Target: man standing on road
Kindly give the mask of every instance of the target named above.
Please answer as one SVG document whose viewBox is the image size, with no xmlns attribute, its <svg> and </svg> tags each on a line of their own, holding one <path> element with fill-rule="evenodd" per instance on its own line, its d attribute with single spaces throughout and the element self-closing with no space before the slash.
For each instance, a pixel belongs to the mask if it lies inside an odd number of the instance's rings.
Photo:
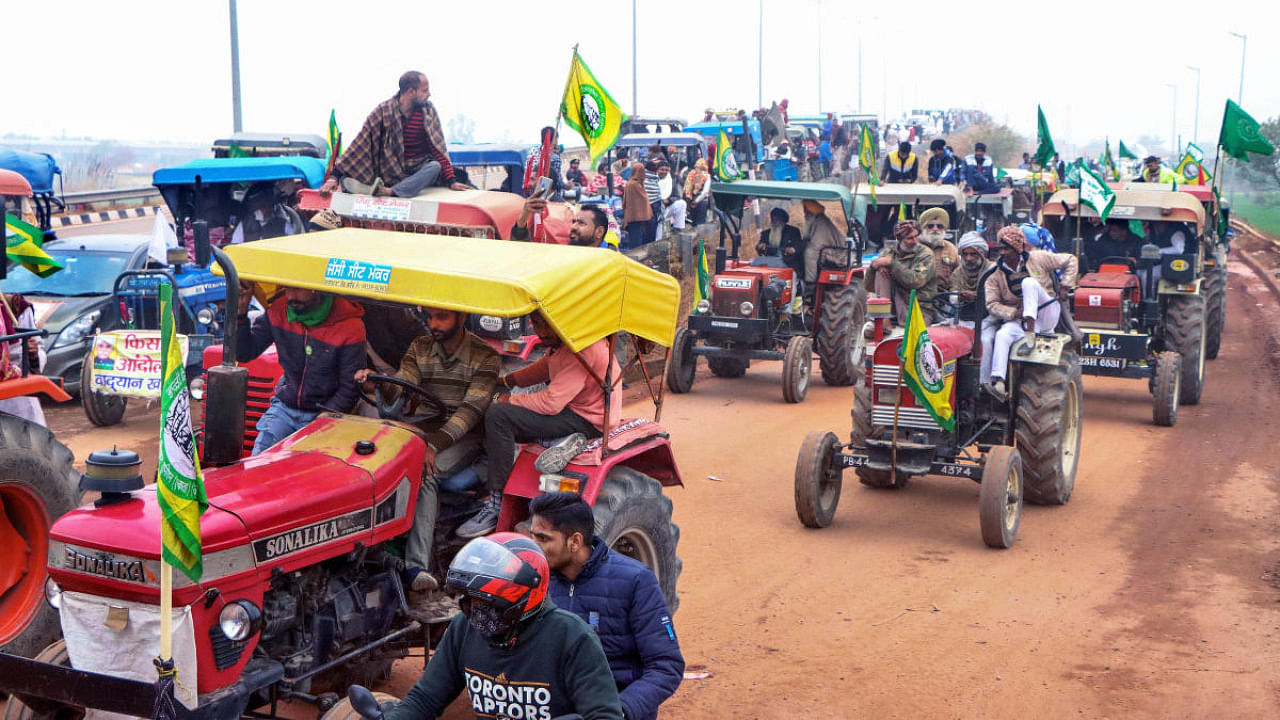
<svg viewBox="0 0 1280 720">
<path fill-rule="evenodd" d="M 981 335 L 983 358 L 980 374 L 983 389 L 1003 403 L 1006 399 L 1005 381 L 1010 350 L 1013 344 L 1027 333 L 1050 333 L 1057 327 L 1061 310 L 1060 299 L 1065 297 L 1067 290 L 1075 285 L 1078 274 L 1078 260 L 1074 254 L 1029 250 L 1024 234 L 1016 226 L 1006 226 L 997 233 L 997 250 L 1000 256 L 995 272 L 990 273 L 984 284 L 984 296 L 991 323 L 984 322 Z M 1056 274 L 1063 270 L 1060 285 Z"/>
<path fill-rule="evenodd" d="M 625 717 L 629 720 L 656 720 L 659 705 L 674 694 L 682 680 L 685 664 L 671 621 L 671 615 L 654 573 L 642 563 L 609 549 L 601 537 L 593 535 L 594 521 L 592 509 L 580 495 L 569 491 L 539 494 L 530 504 L 532 535 L 545 554 L 552 573 L 550 596 L 557 606 L 582 618 L 598 634 L 616 683 Z"/>
<path fill-rule="evenodd" d="M 423 593 L 435 590 L 439 583 L 429 572 L 436 517 L 438 483 L 474 465 L 483 451 L 483 417 L 496 387 L 501 369 L 501 359 L 497 352 L 465 328 L 467 313 L 427 307 L 421 309 L 428 332 L 416 338 L 402 358 L 396 376 L 424 389 L 439 401 L 440 417 L 419 425 L 427 442 L 424 464 L 426 471 L 420 490 L 413 525 L 405 547 L 406 583 L 411 591 Z M 362 368 L 354 374 L 354 379 L 367 393 L 375 390 L 374 383 L 368 380 L 371 370 Z M 394 398 L 393 393 L 402 391 L 391 384 L 383 387 L 384 396 Z M 410 392 L 407 401 L 422 406 L 421 399 Z"/>
<path fill-rule="evenodd" d="M 283 373 L 268 408 L 256 422 L 258 433 L 252 454 L 257 455 L 308 424 L 322 411 L 348 412 L 356 402 L 358 390 L 353 378 L 356 371 L 364 366 L 366 334 L 360 306 L 344 298 L 299 288 L 286 288 L 251 324 L 247 315 L 252 294 L 252 285 L 240 289 L 238 310 L 237 362 L 252 361 L 274 343 Z"/>
<path fill-rule="evenodd" d="M 430 101 L 429 81 L 422 72 L 410 71 L 400 76 L 398 93 L 377 106 L 370 114 L 354 140 L 334 164 L 334 173 L 321 187 L 322 192 L 333 192 L 341 188 L 344 192 L 371 195 L 413 197 L 442 179 L 453 190 L 468 190 L 470 186 L 456 181 L 436 109 Z"/>
<path fill-rule="evenodd" d="M 905 328 L 909 307 L 910 291 L 916 291 L 918 303 L 928 323 L 933 317 L 933 302 L 937 268 L 932 250 L 921 242 L 918 224 L 913 220 L 903 220 L 894 225 L 895 245 L 884 249 L 878 257 L 870 263 L 865 282 L 866 287 L 878 297 L 891 299 L 897 324 Z"/>
<path fill-rule="evenodd" d="M 621 412 L 621 369 L 616 358 L 610 351 L 608 339 L 602 338 L 575 354 L 568 348 L 540 311 L 529 316 L 532 328 L 547 352 L 543 359 L 501 378 L 506 389 L 547 384 L 546 388 L 533 393 L 497 396 L 485 414 L 485 448 L 488 459 L 487 478 L 489 497 L 480 511 L 457 530 L 459 537 L 470 538 L 486 535 L 496 529 L 505 486 L 515 462 L 514 444 L 559 438 L 566 440 L 542 453 L 534 464 L 539 473 L 559 471 L 590 439 L 602 436 L 605 425 L 617 428 Z M 612 386 L 607 409 L 603 383 L 608 377 Z"/>
</svg>

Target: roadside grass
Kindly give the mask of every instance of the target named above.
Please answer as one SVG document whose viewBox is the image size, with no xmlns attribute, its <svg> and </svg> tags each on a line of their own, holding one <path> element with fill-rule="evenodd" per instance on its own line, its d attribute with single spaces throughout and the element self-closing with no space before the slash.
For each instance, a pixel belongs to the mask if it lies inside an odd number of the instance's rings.
<svg viewBox="0 0 1280 720">
<path fill-rule="evenodd" d="M 1273 237 L 1280 237 L 1280 191 L 1260 192 L 1238 193 L 1232 205 L 1232 212 L 1233 216 L 1245 221 L 1259 230 Z"/>
</svg>

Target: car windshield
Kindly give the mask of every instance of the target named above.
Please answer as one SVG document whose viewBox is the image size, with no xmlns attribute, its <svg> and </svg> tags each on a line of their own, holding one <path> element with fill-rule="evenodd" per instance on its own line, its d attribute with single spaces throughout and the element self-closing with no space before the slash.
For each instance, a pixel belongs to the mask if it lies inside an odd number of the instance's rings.
<svg viewBox="0 0 1280 720">
<path fill-rule="evenodd" d="M 65 269 L 43 279 L 25 268 L 13 263 L 9 264 L 3 286 L 4 292 L 34 295 L 79 296 L 111 294 L 116 276 L 126 269 L 131 253 L 94 251 L 76 249 L 63 251 L 54 249 L 49 251 L 50 255 L 63 263 Z"/>
</svg>

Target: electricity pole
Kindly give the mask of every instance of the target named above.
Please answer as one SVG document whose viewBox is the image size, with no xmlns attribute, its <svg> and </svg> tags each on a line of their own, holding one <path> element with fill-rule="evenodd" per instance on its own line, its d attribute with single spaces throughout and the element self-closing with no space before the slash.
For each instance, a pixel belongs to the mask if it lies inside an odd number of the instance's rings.
<svg viewBox="0 0 1280 720">
<path fill-rule="evenodd" d="M 1198 134 L 1198 122 L 1200 110 L 1200 97 L 1201 71 L 1199 67 L 1187 65 L 1188 69 L 1195 71 L 1197 75 L 1195 109 L 1192 140 L 1193 143 L 1198 143 L 1199 139 Z"/>
<path fill-rule="evenodd" d="M 242 131 L 242 113 L 240 83 L 240 75 L 238 45 L 238 34 L 237 5 L 236 0 L 229 0 L 230 36 L 231 69 L 232 77 L 233 132 L 238 133 Z"/>
</svg>

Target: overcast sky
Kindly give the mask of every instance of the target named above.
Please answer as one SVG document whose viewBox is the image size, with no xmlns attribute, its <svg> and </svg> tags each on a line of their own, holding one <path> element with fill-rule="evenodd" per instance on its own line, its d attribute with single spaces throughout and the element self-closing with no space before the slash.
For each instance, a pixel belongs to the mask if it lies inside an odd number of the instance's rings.
<svg viewBox="0 0 1280 720">
<path fill-rule="evenodd" d="M 1177 84 L 1177 132 L 1189 141 L 1194 129 L 1196 75 L 1187 64 L 1201 67 L 1199 139 L 1206 149 L 1214 144 L 1224 99 L 1239 92 L 1241 41 L 1228 31 L 1249 33 L 1242 106 L 1260 120 L 1280 114 L 1280 7 L 1271 2 L 1000 1 L 855 3 L 841 0 L 763 0 L 763 95 L 765 102 L 788 97 L 794 114 L 818 111 L 821 55 L 821 110 L 861 110 L 895 117 L 912 108 L 978 107 L 1034 138 L 1036 104 L 1043 105 L 1058 144 L 1170 135 Z M 603 84 L 629 114 L 632 110 L 632 3 L 622 0 L 571 3 L 554 0 L 295 2 L 239 0 L 240 51 L 244 130 L 323 133 L 332 107 L 349 142 L 374 104 L 392 95 L 400 72 L 419 68 L 430 77 L 434 102 L 445 120 L 461 114 L 473 120 L 475 141 L 536 141 L 538 128 L 554 120 L 574 43 Z M 0 132 L 207 142 L 232 130 L 227 0 L 51 0 L 5 3 L 3 47 L 7 58 Z M 759 96 L 757 0 L 638 0 L 638 105 L 641 113 L 700 119 L 703 107 L 755 107 Z"/>
</svg>

